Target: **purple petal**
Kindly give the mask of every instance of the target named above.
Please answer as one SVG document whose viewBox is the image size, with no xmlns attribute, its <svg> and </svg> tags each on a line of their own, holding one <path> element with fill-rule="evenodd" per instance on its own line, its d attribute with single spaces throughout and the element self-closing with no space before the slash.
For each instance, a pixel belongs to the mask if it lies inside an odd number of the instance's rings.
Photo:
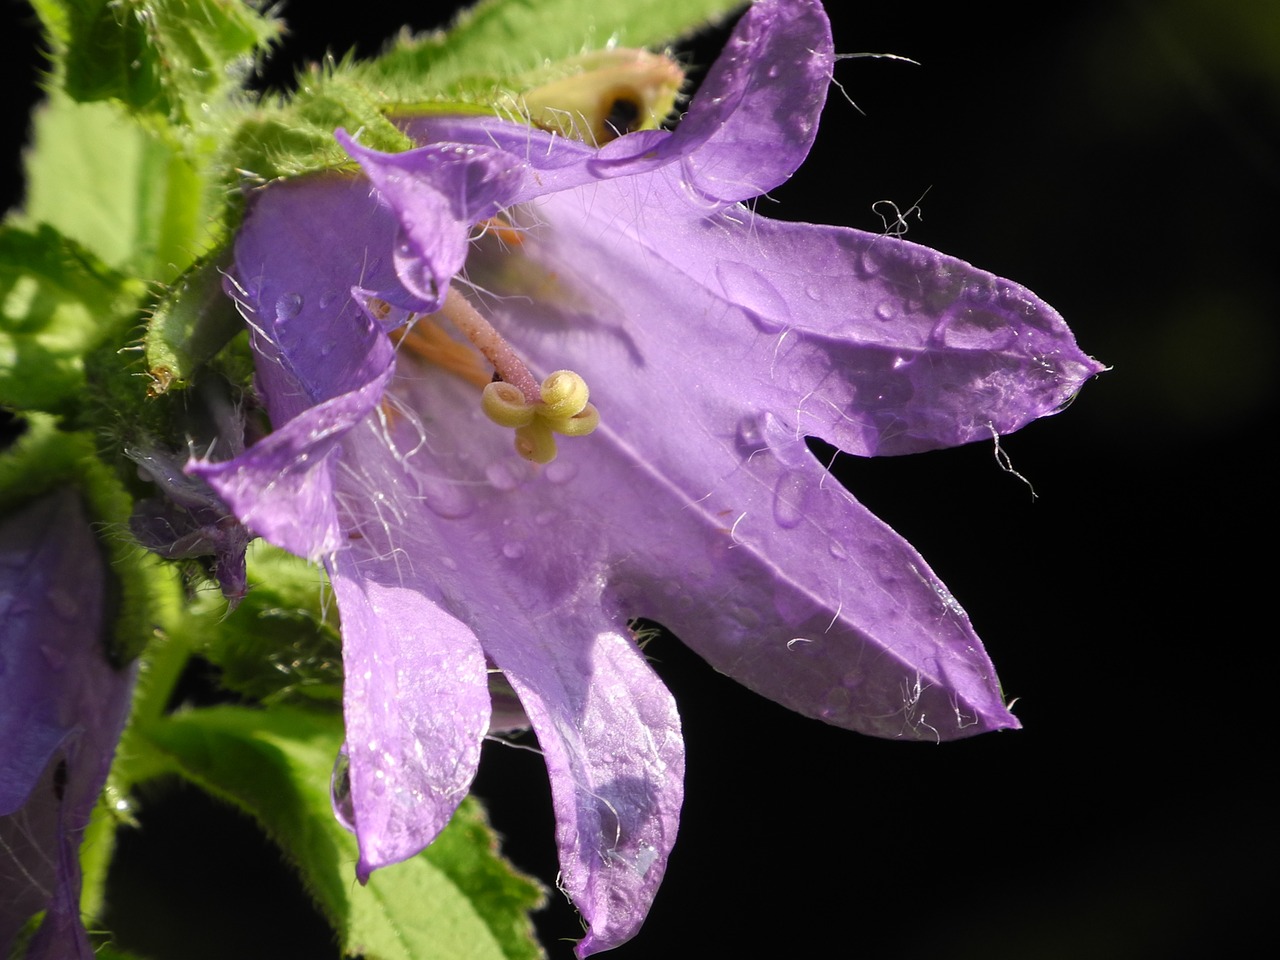
<svg viewBox="0 0 1280 960">
<path fill-rule="evenodd" d="M 382 575 L 395 563 L 366 555 L 362 561 L 349 551 L 340 553 L 331 577 L 343 622 L 345 684 L 344 699 L 351 796 L 360 851 L 357 876 L 364 883 L 372 870 L 412 857 L 436 838 L 468 791 L 478 765 L 481 741 L 488 728 L 490 711 L 484 658 L 472 632 L 423 596 L 422 589 L 385 582 Z"/>
<path fill-rule="evenodd" d="M 400 234 L 393 249 L 397 272 L 406 289 L 420 301 L 415 306 L 428 313 L 441 306 L 450 278 L 464 265 L 470 226 L 495 214 L 517 196 L 525 172 L 522 160 L 499 149 L 443 143 L 397 154 L 384 154 L 364 148 L 339 129 L 335 137 L 360 165 L 400 224 Z"/>
<path fill-rule="evenodd" d="M 799 433 L 822 436 L 851 454 L 901 454 L 989 439 L 1059 410 L 1102 365 L 1083 354 L 1059 314 L 1025 288 L 914 243 L 849 229 L 772 221 L 740 208 L 715 216 L 700 216 L 664 172 L 598 185 L 588 198 L 572 192 L 544 199 L 536 216 L 546 227 L 527 236 L 521 251 L 535 256 L 546 241 L 546 269 L 562 277 L 571 270 L 582 289 L 595 289 L 597 322 L 613 314 L 619 327 L 656 330 L 655 344 L 671 343 L 678 348 L 659 362 L 689 366 L 689 358 L 703 358 L 695 372 L 705 394 L 728 397 L 785 419 Z M 644 253 L 623 264 L 618 252 L 628 246 Z"/>
<path fill-rule="evenodd" d="M 575 948 L 579 958 L 615 947 L 634 936 L 644 921 L 663 876 L 676 835 L 683 796 L 684 749 L 675 702 L 629 639 L 599 626 L 609 622 L 599 609 L 589 615 L 590 599 L 580 605 L 586 616 L 576 616 L 576 608 L 556 617 L 551 634 L 512 635 L 505 632 L 486 634 L 488 647 L 516 690 L 536 731 L 551 781 L 561 871 L 560 884 L 588 923 L 589 933 Z"/>
<path fill-rule="evenodd" d="M 347 443 L 368 515 L 352 552 L 363 555 L 358 572 L 368 590 L 373 579 L 413 585 L 430 608 L 451 611 L 471 629 L 519 696 L 547 760 L 556 812 L 563 885 L 592 928 L 581 955 L 620 944 L 637 930 L 659 885 L 674 838 L 682 796 L 683 746 L 674 700 L 623 632 L 625 622 L 603 606 L 601 596 L 582 584 L 573 553 L 534 552 L 536 520 L 526 514 L 527 501 L 502 493 L 536 478 L 529 466 L 509 452 L 509 439 L 494 430 L 481 435 L 478 449 L 489 454 L 487 470 L 472 457 L 477 427 L 468 416 L 453 427 L 433 431 L 431 460 L 419 455 L 413 426 L 401 421 L 390 436 L 369 426 Z M 370 644 L 368 625 L 348 619 L 348 605 L 339 587 L 348 677 L 359 674 Z M 447 409 L 466 410 L 470 387 L 450 379 L 430 394 Z M 357 759 L 351 719 L 371 698 L 347 682 L 348 741 L 354 773 Z M 436 694 L 400 695 L 426 713 L 459 714 L 459 708 Z M 470 689 L 448 674 L 452 658 L 428 668 L 451 690 L 471 690 L 488 702 L 483 680 Z M 376 646 L 376 655 L 406 672 L 403 643 Z M 448 501 L 430 484 L 435 473 L 448 476 L 459 492 Z M 356 817 L 363 843 L 364 821 L 356 783 Z M 405 379 L 429 390 L 414 370 Z M 491 576 L 495 566 L 511 571 L 511 576 Z M 558 488 L 560 495 L 572 497 L 572 488 Z M 413 398 L 430 405 L 425 394 Z"/>
<path fill-rule="evenodd" d="M 318 561 L 343 545 L 343 526 L 338 515 L 333 473 L 338 463 L 341 439 L 378 405 L 392 371 L 389 366 L 382 375 L 359 389 L 316 406 L 280 427 L 238 458 L 222 462 L 191 460 L 185 470 L 208 481 L 247 527 L 272 542 L 297 555 Z"/>
<path fill-rule="evenodd" d="M 29 917 L 44 909 L 47 917 L 29 947 L 28 957 L 93 957 L 79 914 L 80 875 L 77 854 L 80 840 L 109 768 L 128 711 L 134 671 L 115 669 L 106 661 L 104 612 L 105 569 L 102 556 L 76 494 L 68 489 L 33 503 L 0 522 L 0 738 L 7 746 L 0 758 L 0 847 L 11 862 L 4 872 L 0 902 L 0 950 L 7 956 L 12 939 Z"/>
<path fill-rule="evenodd" d="M 620 138 L 600 151 L 601 161 L 611 177 L 638 173 L 680 159 L 677 177 L 685 190 L 708 210 L 762 195 L 786 181 L 806 158 L 815 138 L 834 64 L 833 43 L 826 14 L 817 0 L 794 2 L 757 2 L 743 14 L 675 132 L 660 144 L 644 133 Z"/>
<path fill-rule="evenodd" d="M 278 183 L 254 195 L 245 223 L 237 236 L 235 281 L 226 284 L 251 329 L 253 348 L 260 358 L 256 371 L 259 393 L 265 399 L 272 424 L 278 427 L 317 404 L 362 388 L 384 373 L 391 362 L 390 344 L 376 333 L 380 327 L 352 301 L 357 288 L 396 303 L 408 297 L 396 276 L 392 257 L 398 228 L 394 217 L 374 200 L 367 180 L 327 175 Z M 291 261 L 288 271 L 263 272 L 266 265 L 278 262 L 282 254 Z M 295 211 L 309 211 L 318 204 L 324 215 L 296 216 Z"/>
</svg>

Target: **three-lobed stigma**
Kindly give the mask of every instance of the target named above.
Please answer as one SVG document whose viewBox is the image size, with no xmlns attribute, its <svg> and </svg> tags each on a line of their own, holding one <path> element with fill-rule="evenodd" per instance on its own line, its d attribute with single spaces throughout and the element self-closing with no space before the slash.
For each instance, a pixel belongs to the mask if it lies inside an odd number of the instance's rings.
<svg viewBox="0 0 1280 960">
<path fill-rule="evenodd" d="M 519 388 L 504 381 L 494 381 L 486 386 L 482 394 L 482 409 L 492 422 L 515 430 L 515 449 L 523 458 L 542 464 L 552 461 L 557 453 L 555 434 L 573 437 L 584 436 L 594 431 L 600 422 L 599 412 L 589 401 L 589 390 L 585 381 L 578 373 L 568 370 L 561 370 L 553 373 L 542 382 L 537 402 L 530 402 Z"/>
</svg>

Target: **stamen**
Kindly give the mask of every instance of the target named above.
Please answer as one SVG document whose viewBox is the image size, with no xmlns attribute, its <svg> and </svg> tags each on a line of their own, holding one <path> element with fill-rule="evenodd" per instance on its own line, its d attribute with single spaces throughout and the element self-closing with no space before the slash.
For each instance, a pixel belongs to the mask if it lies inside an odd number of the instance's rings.
<svg viewBox="0 0 1280 960">
<path fill-rule="evenodd" d="M 491 372 L 484 367 L 473 349 L 449 336 L 438 324 L 426 317 L 419 317 L 414 321 L 392 332 L 391 337 L 400 347 L 442 368 L 479 388 L 484 388 L 491 380 Z"/>
</svg>

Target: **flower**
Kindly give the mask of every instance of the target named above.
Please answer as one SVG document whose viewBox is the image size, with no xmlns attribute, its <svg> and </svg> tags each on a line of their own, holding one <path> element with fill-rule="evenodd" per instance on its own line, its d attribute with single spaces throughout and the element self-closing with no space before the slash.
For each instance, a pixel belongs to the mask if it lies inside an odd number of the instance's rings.
<svg viewBox="0 0 1280 960">
<path fill-rule="evenodd" d="M 105 648 L 105 564 L 76 493 L 65 489 L 33 503 L 0 521 L 0 742 L 6 744 L 0 758 L 0 857 L 6 864 L 0 875 L 0 950 L 7 958 L 27 920 L 44 910 L 46 916 L 22 955 L 29 958 L 91 958 L 95 955 L 80 919 L 80 873 L 77 849 L 104 782 L 129 709 L 134 670 L 116 670 L 107 660 Z"/>
<path fill-rule="evenodd" d="M 290 551 L 326 563 L 342 618 L 351 817 L 360 843 L 360 877 L 429 844 L 469 786 L 491 714 L 486 674 L 497 669 L 516 691 L 540 742 L 551 781 L 564 888 L 591 926 L 579 956 L 614 947 L 638 930 L 665 868 L 681 805 L 682 742 L 676 706 L 627 633 L 628 617 L 660 620 L 718 669 L 796 711 L 873 735 L 934 741 L 1016 726 L 966 615 L 914 550 L 828 477 L 804 443 L 813 434 L 860 455 L 908 453 L 1004 434 L 1061 407 L 1100 366 L 1080 352 L 1060 316 L 1025 289 L 916 244 L 841 228 L 771 222 L 741 204 L 787 180 L 810 148 L 834 61 L 828 22 L 817 0 L 762 0 L 747 10 L 677 130 L 631 133 L 599 148 L 501 120 L 428 116 L 404 122 L 421 147 L 395 156 L 374 152 L 339 131 L 362 176 L 335 173 L 269 185 L 255 196 L 237 240 L 231 290 L 251 328 L 259 388 L 276 430 L 232 461 L 191 463 L 249 528 Z"/>
</svg>

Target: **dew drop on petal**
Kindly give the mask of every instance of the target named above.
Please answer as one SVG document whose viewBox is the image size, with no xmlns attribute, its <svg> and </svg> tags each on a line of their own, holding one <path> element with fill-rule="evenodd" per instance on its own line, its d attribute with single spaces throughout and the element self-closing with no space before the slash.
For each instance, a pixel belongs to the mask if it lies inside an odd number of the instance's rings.
<svg viewBox="0 0 1280 960">
<path fill-rule="evenodd" d="M 529 462 L 517 457 L 510 457 L 490 463 L 485 469 L 486 478 L 495 489 L 506 492 L 516 489 L 528 480 L 532 474 L 532 466 Z"/>
<path fill-rule="evenodd" d="M 800 524 L 804 518 L 806 500 L 808 491 L 805 477 L 798 472 L 788 471 L 781 476 L 775 485 L 773 507 L 774 518 L 778 525 L 786 529 L 792 529 Z"/>
<path fill-rule="evenodd" d="M 819 714 L 822 719 L 830 721 L 843 716 L 848 710 L 851 699 L 849 691 L 842 686 L 834 688 L 827 693 L 819 710 Z"/>
<path fill-rule="evenodd" d="M 993 351 L 1007 348 L 1017 336 L 1015 328 L 1001 315 L 982 308 L 964 308 L 944 316 L 934 328 L 932 338 L 951 348 L 971 350 Z"/>
<path fill-rule="evenodd" d="M 881 321 L 889 321 L 894 319 L 897 314 L 897 310 L 891 301 L 883 301 L 874 308 L 874 314 L 876 318 Z"/>
<path fill-rule="evenodd" d="M 793 318 L 787 300 L 781 295 L 768 278 L 754 267 L 724 259 L 716 265 L 716 277 L 730 302 L 739 304 L 761 329 L 767 332 L 777 332 L 790 324 Z"/>
<path fill-rule="evenodd" d="M 555 484 L 563 484 L 572 480 L 578 474 L 578 468 L 576 464 L 561 459 L 557 459 L 546 466 L 545 474 L 548 481 Z"/>
<path fill-rule="evenodd" d="M 737 426 L 735 436 L 735 444 L 740 455 L 745 458 L 767 447 L 759 417 L 748 415 L 740 419 Z"/>
<path fill-rule="evenodd" d="M 297 293 L 285 293 L 278 297 L 275 305 L 277 322 L 284 322 L 296 317 L 302 310 L 304 299 L 302 295 Z"/>
<path fill-rule="evenodd" d="M 474 502 L 463 486 L 444 479 L 418 475 L 419 492 L 423 500 L 431 511 L 446 519 L 458 519 L 469 515 L 475 508 Z"/>
<path fill-rule="evenodd" d="M 505 557 L 511 560 L 517 560 L 525 556 L 526 548 L 524 543 L 517 541 L 509 541 L 502 548 L 502 552 Z"/>
</svg>

